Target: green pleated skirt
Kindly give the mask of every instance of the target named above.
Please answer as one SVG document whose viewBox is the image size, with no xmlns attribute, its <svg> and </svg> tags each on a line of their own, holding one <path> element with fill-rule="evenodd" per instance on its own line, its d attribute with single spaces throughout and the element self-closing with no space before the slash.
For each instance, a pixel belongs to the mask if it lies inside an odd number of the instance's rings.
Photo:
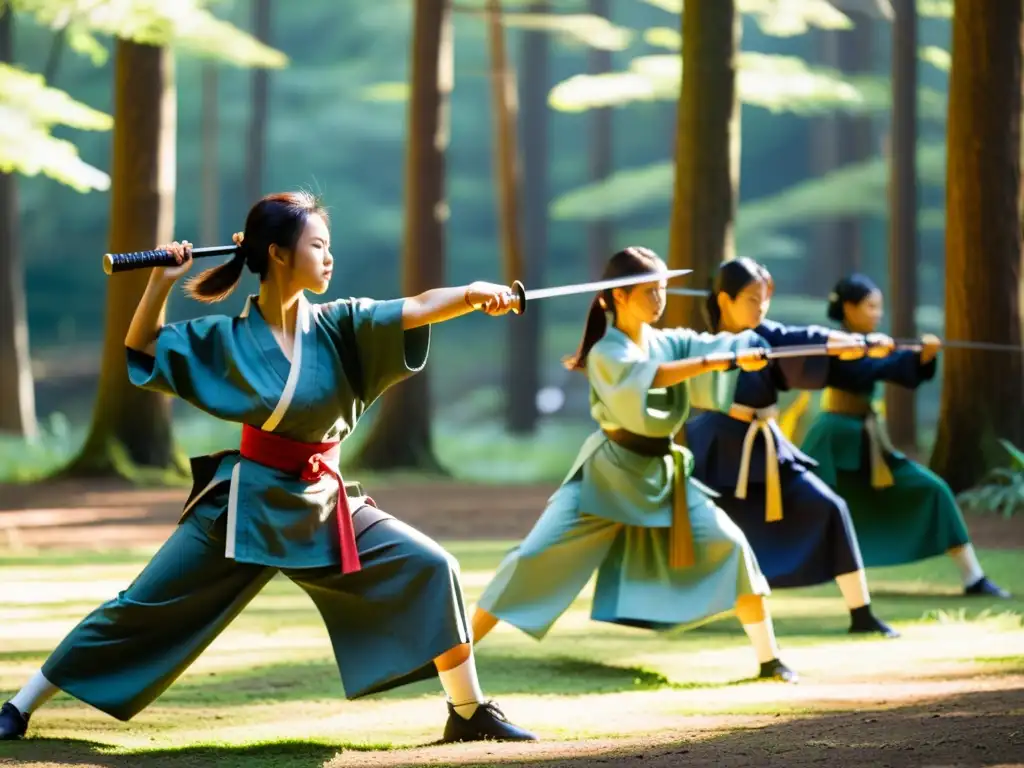
<svg viewBox="0 0 1024 768">
<path fill-rule="evenodd" d="M 967 527 L 952 491 L 941 478 L 926 468 L 905 458 L 888 457 L 887 461 L 895 481 L 895 485 L 882 489 L 873 489 L 866 471 L 837 471 L 837 491 L 847 502 L 860 544 L 863 560 L 867 567 L 891 566 L 912 563 L 939 555 L 969 542 Z"/>
</svg>

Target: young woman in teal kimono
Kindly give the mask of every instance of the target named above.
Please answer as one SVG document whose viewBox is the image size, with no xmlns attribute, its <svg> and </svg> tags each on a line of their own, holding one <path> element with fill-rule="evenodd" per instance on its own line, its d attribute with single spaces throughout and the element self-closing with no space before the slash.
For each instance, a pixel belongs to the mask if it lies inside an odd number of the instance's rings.
<svg viewBox="0 0 1024 768">
<path fill-rule="evenodd" d="M 412 298 L 383 301 L 352 299 L 312 305 L 304 292 L 325 293 L 334 264 L 326 213 L 309 194 L 268 195 L 250 210 L 235 258 L 190 280 L 187 292 L 201 301 L 218 301 L 233 291 L 245 266 L 260 276 L 259 296 L 250 296 L 238 317 L 215 315 L 164 326 L 161 318 L 172 286 L 192 265 L 187 243 L 169 245 L 180 266 L 154 270 L 126 337 L 128 373 L 134 385 L 180 397 L 214 416 L 243 425 L 241 448 L 193 460 L 194 485 L 176 531 L 127 589 L 89 615 L 64 639 L 29 683 L 0 710 L 0 740 L 23 736 L 31 713 L 59 689 L 125 722 L 138 713 L 170 686 L 279 571 L 308 593 L 326 624 L 347 698 L 357 698 L 437 675 L 449 698 L 445 741 L 536 738 L 513 724 L 480 691 L 455 559 L 429 538 L 378 508 L 355 487 L 350 497 L 338 471 L 338 444 L 351 433 L 360 415 L 385 389 L 424 368 L 428 353 L 429 326 L 480 309 L 494 316 L 510 310 L 506 287 L 487 283 L 428 291 Z"/>
<path fill-rule="evenodd" d="M 819 463 L 815 472 L 847 501 L 858 536 L 866 566 L 891 566 L 913 562 L 948 553 L 960 570 L 966 594 L 1004 598 L 1010 595 L 991 582 L 985 575 L 970 542 L 966 525 L 950 487 L 938 476 L 894 449 L 874 408 L 874 398 L 879 381 L 914 389 L 935 376 L 940 339 L 929 334 L 922 337 L 922 351 L 898 350 L 885 359 L 869 359 L 838 363 L 822 396 L 821 412 L 815 417 L 800 448 Z M 877 330 L 883 315 L 883 296 L 876 284 L 864 275 L 852 275 L 839 281 L 829 298 L 827 317 L 849 332 L 868 334 Z"/>
<path fill-rule="evenodd" d="M 598 570 L 591 615 L 594 620 L 657 630 L 696 626 L 735 611 L 754 647 L 762 678 L 796 681 L 796 675 L 780 661 L 772 623 L 764 599 L 770 590 L 742 533 L 710 499 L 714 494 L 690 478 L 692 460 L 687 450 L 672 442 L 685 419 L 691 402 L 729 404 L 736 382 L 734 367 L 754 371 L 766 365 L 763 346 L 753 333 L 709 335 L 686 329 L 655 329 L 665 304 L 665 281 L 656 280 L 665 263 L 648 248 L 630 247 L 613 255 L 605 271 L 606 279 L 654 272 L 652 282 L 608 291 L 594 299 L 578 353 L 565 363 L 572 370 L 585 370 L 590 384 L 591 413 L 599 427 L 582 447 L 568 475 L 525 540 L 507 555 L 480 599 L 472 621 L 474 641 L 479 642 L 500 619 L 541 640 Z"/>
<path fill-rule="evenodd" d="M 864 338 L 815 326 L 786 326 L 766 319 L 774 282 L 766 269 L 751 259 L 741 258 L 721 264 L 708 298 L 707 311 L 710 328 L 738 333 L 750 328 L 774 348 L 813 344 L 827 350 L 827 355 L 774 359 L 764 370 L 740 373 L 732 401 L 707 407 L 686 424 L 686 438 L 695 460 L 694 476 L 720 494 L 719 504 L 745 534 L 772 588 L 804 587 L 836 580 L 851 615 L 850 632 L 897 637 L 897 633 L 874 615 L 856 534 L 845 501 L 814 474 L 815 462 L 796 448 L 782 433 L 776 423 L 778 391 L 790 389 L 821 389 L 827 384 L 837 358 L 863 356 L 866 349 Z M 892 339 L 879 335 L 872 338 L 872 354 L 884 354 L 892 348 Z"/>
</svg>

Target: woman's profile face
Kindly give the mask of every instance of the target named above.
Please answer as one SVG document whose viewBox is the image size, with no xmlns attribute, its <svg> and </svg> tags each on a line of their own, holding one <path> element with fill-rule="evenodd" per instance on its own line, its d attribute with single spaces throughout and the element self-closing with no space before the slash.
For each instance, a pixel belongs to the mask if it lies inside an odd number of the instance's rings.
<svg viewBox="0 0 1024 768">
<path fill-rule="evenodd" d="M 323 217 L 317 214 L 310 214 L 296 244 L 291 262 L 290 280 L 293 290 L 307 290 L 315 294 L 323 294 L 328 289 L 333 270 L 333 257 L 330 250 L 330 231 Z"/>
<path fill-rule="evenodd" d="M 845 324 L 850 331 L 863 334 L 875 332 L 879 327 L 884 316 L 884 305 L 881 291 L 875 290 L 856 303 L 852 302 L 844 302 L 843 309 Z"/>
<path fill-rule="evenodd" d="M 744 329 L 752 329 L 758 327 L 766 317 L 770 306 L 770 290 L 766 282 L 761 280 L 751 280 L 737 295 L 734 300 L 723 292 L 719 294 L 719 305 L 722 312 L 722 325 L 727 328 Z"/>
</svg>

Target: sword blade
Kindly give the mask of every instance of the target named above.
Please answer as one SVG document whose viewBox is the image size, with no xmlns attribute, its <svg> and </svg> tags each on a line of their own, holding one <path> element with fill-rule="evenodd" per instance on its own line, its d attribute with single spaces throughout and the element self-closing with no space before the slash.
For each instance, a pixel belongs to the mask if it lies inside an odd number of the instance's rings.
<svg viewBox="0 0 1024 768">
<path fill-rule="evenodd" d="M 665 280 L 691 273 L 689 269 L 672 270 L 655 272 L 619 278 L 576 284 L 537 289 L 526 290 L 525 294 L 526 300 L 532 300 L 602 291 L 612 288 L 629 286 L 649 282 Z"/>
<path fill-rule="evenodd" d="M 692 296 L 699 297 L 707 297 L 711 292 L 707 290 L 686 288 L 677 288 L 671 287 L 666 289 L 666 293 L 670 295 Z"/>
</svg>

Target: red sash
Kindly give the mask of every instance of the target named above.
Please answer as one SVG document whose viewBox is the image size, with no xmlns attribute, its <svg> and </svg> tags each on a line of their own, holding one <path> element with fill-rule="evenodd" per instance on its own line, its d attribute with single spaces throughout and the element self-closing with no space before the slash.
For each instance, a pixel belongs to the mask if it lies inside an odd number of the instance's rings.
<svg viewBox="0 0 1024 768">
<path fill-rule="evenodd" d="M 336 514 L 340 543 L 342 572 L 346 574 L 361 570 L 350 508 L 340 472 L 336 468 L 340 452 L 340 441 L 321 443 L 306 443 L 297 441 L 243 424 L 240 448 L 243 457 L 259 464 L 300 477 L 304 481 L 313 482 L 328 474 L 338 482 L 339 490 L 337 500 Z"/>
</svg>

